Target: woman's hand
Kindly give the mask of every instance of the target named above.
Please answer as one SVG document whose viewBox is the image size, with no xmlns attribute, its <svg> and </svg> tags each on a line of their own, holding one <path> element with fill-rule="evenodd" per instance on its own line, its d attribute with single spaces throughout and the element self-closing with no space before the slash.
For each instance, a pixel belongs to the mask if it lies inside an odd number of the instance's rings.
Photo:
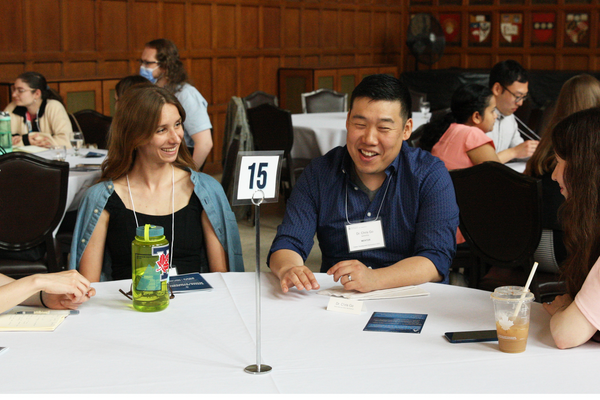
<svg viewBox="0 0 600 400">
<path fill-rule="evenodd" d="M 37 133 L 30 133 L 28 136 L 30 144 L 35 146 L 44 147 L 48 148 L 52 146 L 52 143 L 50 139 L 41 135 Z"/>
</svg>

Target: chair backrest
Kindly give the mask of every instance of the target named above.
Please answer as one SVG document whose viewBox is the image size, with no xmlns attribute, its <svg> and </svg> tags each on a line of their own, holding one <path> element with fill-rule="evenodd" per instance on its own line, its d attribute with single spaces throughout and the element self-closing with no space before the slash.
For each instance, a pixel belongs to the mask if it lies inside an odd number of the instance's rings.
<svg viewBox="0 0 600 400">
<path fill-rule="evenodd" d="M 411 96 L 411 100 L 412 106 L 411 108 L 412 112 L 420 112 L 420 100 L 426 101 L 427 99 L 427 94 L 425 93 L 415 91 L 409 88 L 409 92 Z"/>
<path fill-rule="evenodd" d="M 347 94 L 339 93 L 329 89 L 322 88 L 312 92 L 301 94 L 303 113 L 313 113 L 336 112 L 343 112 L 347 111 L 347 102 L 348 96 Z"/>
<path fill-rule="evenodd" d="M 470 168 L 450 171 L 460 212 L 460 229 L 473 252 L 485 262 L 496 266 L 513 267 L 524 265 L 530 262 L 540 240 L 542 229 L 542 189 L 540 180 L 523 175 L 502 164 L 494 162 L 486 162 Z"/>
<path fill-rule="evenodd" d="M 265 103 L 271 104 L 278 107 L 278 100 L 276 96 L 267 93 L 262 91 L 256 91 L 243 98 L 244 105 L 246 109 L 254 108 L 262 104 L 267 104 Z"/>
<path fill-rule="evenodd" d="M 290 112 L 267 103 L 247 110 L 247 116 L 251 133 L 253 137 L 255 150 L 283 150 L 286 157 L 288 158 L 293 144 L 293 126 Z"/>
<path fill-rule="evenodd" d="M 47 160 L 34 155 L 18 152 L 13 152 L 0 157 L 0 250 L 13 252 L 29 250 L 45 242 L 48 255 L 46 259 L 48 271 L 59 271 L 58 263 L 54 246 L 53 233 L 62 219 L 66 204 L 68 187 L 69 163 Z"/>
<path fill-rule="evenodd" d="M 101 114 L 94 110 L 87 109 L 75 112 L 74 116 L 83 133 L 86 144 L 96 144 L 99 149 L 107 149 L 107 144 L 108 134 L 112 120 L 112 117 Z"/>
</svg>

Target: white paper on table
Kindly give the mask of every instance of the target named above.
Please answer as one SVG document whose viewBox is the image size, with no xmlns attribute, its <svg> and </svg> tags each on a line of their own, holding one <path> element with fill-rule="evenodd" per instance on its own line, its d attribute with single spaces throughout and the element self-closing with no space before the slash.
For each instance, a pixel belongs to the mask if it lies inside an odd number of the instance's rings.
<svg viewBox="0 0 600 400">
<path fill-rule="evenodd" d="M 428 296 L 430 292 L 427 292 L 421 288 L 416 286 L 408 286 L 404 287 L 376 290 L 371 292 L 363 293 L 352 290 L 347 290 L 342 287 L 336 287 L 319 291 L 318 294 L 331 296 L 342 297 L 349 299 L 360 299 L 362 300 L 379 299 L 400 298 L 405 297 Z"/>
</svg>

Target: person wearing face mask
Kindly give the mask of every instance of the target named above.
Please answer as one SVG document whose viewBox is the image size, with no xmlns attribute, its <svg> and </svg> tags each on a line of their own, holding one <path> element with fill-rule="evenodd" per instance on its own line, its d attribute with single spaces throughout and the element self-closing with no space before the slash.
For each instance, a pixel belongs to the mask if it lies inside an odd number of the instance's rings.
<svg viewBox="0 0 600 400">
<path fill-rule="evenodd" d="M 201 168 L 213 146 L 211 131 L 212 127 L 207 110 L 208 103 L 196 88 L 188 82 L 188 75 L 179 57 L 178 50 L 174 43 L 167 39 L 157 39 L 147 43 L 140 59 L 140 75 L 146 78 L 153 83 L 168 90 L 175 95 L 185 110 L 187 117 L 184 129 L 184 139 L 188 147 L 193 148 L 193 158 L 197 169 Z"/>
<path fill-rule="evenodd" d="M 12 96 L 13 100 L 4 110 L 11 113 L 11 129 L 13 136 L 13 146 L 35 145 L 48 148 L 54 145 L 64 146 L 71 148 L 70 138 L 73 131 L 69 117 L 60 97 L 55 91 L 49 88 L 43 75 L 36 72 L 25 72 L 17 77 L 12 88 Z"/>
</svg>

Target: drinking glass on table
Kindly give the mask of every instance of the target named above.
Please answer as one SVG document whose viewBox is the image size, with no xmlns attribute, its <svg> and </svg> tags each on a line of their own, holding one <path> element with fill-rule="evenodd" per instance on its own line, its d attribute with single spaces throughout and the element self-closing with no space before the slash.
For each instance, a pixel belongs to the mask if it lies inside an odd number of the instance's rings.
<svg viewBox="0 0 600 400">
<path fill-rule="evenodd" d="M 83 134 L 80 132 L 73 132 L 73 135 L 71 140 L 71 144 L 74 150 L 74 155 L 76 156 L 80 156 L 79 151 L 82 147 L 84 142 Z"/>
<path fill-rule="evenodd" d="M 66 150 L 66 146 L 62 146 L 54 145 L 56 146 L 51 146 L 50 149 L 52 153 L 52 159 L 58 161 L 65 161 L 66 159 L 66 155 L 67 151 Z"/>
<path fill-rule="evenodd" d="M 419 102 L 419 107 L 423 117 L 428 121 L 429 121 L 430 113 L 430 104 L 428 101 L 424 101 L 422 97 Z"/>
</svg>

